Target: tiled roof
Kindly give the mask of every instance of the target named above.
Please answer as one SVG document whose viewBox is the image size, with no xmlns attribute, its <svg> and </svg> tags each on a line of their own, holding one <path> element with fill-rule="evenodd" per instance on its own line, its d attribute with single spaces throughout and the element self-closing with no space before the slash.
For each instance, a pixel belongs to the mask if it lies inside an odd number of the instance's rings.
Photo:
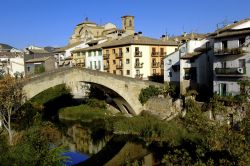
<svg viewBox="0 0 250 166">
<path fill-rule="evenodd" d="M 87 51 L 98 50 L 103 49 L 101 48 L 107 44 L 107 42 L 103 42 L 105 43 L 98 44 L 91 47 L 90 47 L 79 49 L 72 51 L 73 52 L 82 52 Z"/>
<path fill-rule="evenodd" d="M 49 59 L 50 58 L 51 58 L 51 56 L 49 57 L 44 57 L 31 59 L 26 61 L 26 63 L 32 63 L 39 62 L 43 62 Z"/>
<path fill-rule="evenodd" d="M 0 57 L 10 57 L 8 58 L 19 56 L 17 55 L 22 55 L 20 53 L 6 52 L 0 52 Z"/>
<path fill-rule="evenodd" d="M 250 34 L 250 29 L 245 29 L 241 30 L 234 30 L 228 31 L 215 35 L 214 38 L 219 38 L 231 36 L 241 35 Z"/>
<path fill-rule="evenodd" d="M 195 39 L 203 39 L 208 36 L 206 35 L 208 34 L 202 34 L 194 33 L 191 33 L 187 34 L 183 34 L 185 35 L 171 37 L 170 39 L 175 40 L 179 41 L 177 42 L 182 42 L 183 40 L 187 41 Z"/>
<path fill-rule="evenodd" d="M 244 19 L 236 22 L 232 24 L 226 26 L 222 28 L 217 30 L 215 33 L 221 33 L 225 31 L 229 30 L 237 26 L 247 22 L 250 21 L 250 18 L 246 18 L 248 19 Z"/>
<path fill-rule="evenodd" d="M 188 53 L 181 57 L 181 59 L 190 59 L 200 57 L 198 56 L 202 54 L 202 52 L 194 52 L 192 53 Z"/>
<path fill-rule="evenodd" d="M 67 51 L 66 50 L 74 47 L 79 45 L 83 43 L 84 42 L 75 42 L 77 43 L 70 44 L 64 47 L 62 47 L 58 49 L 57 49 L 53 52 L 56 53 Z"/>
<path fill-rule="evenodd" d="M 120 39 L 114 40 L 110 42 L 108 42 L 102 47 L 105 48 L 118 46 L 129 45 L 156 45 L 173 46 L 177 46 L 178 44 L 172 40 L 168 40 L 164 41 L 159 39 L 155 39 L 147 37 L 141 36 L 137 35 L 139 36 L 129 35 L 131 36 L 127 36 Z"/>
<path fill-rule="evenodd" d="M 28 51 L 32 52 L 34 54 L 42 54 L 49 53 L 49 52 L 43 49 L 28 49 Z"/>
<path fill-rule="evenodd" d="M 3 49 L 9 49 L 9 50 L 13 48 L 13 47 L 7 44 L 0 43 L 0 50 Z"/>
</svg>

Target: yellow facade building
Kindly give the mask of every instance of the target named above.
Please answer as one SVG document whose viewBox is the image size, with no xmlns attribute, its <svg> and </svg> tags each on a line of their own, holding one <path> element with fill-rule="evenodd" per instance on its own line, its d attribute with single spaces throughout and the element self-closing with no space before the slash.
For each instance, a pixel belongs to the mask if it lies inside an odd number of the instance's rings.
<svg viewBox="0 0 250 166">
<path fill-rule="evenodd" d="M 103 46 L 103 57 L 104 71 L 115 74 L 120 75 L 147 80 L 148 80 L 150 76 L 159 75 L 163 76 L 164 72 L 164 66 L 163 60 L 165 56 L 174 52 L 178 47 L 178 46 L 175 42 L 164 37 L 161 39 L 156 39 L 145 37 L 139 32 L 132 35 L 108 42 L 107 44 Z"/>
</svg>

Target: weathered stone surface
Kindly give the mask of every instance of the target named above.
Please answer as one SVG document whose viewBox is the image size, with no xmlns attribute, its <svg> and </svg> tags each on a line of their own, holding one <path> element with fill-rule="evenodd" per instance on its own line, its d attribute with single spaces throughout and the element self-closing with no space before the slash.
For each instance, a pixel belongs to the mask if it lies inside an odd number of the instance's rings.
<svg viewBox="0 0 250 166">
<path fill-rule="evenodd" d="M 141 89 L 148 87 L 150 85 L 160 86 L 161 85 L 153 82 L 139 80 L 132 78 L 126 77 L 98 71 L 85 69 L 81 68 L 68 68 L 64 69 L 57 70 L 47 73 L 42 74 L 29 79 L 25 82 L 23 88 L 28 100 L 43 91 L 51 87 L 61 84 L 65 84 L 71 88 L 75 86 L 77 82 L 82 82 L 98 84 L 114 91 L 126 101 L 126 106 L 129 110 L 130 113 L 136 115 L 140 114 L 143 109 L 143 107 L 138 99 Z"/>
</svg>

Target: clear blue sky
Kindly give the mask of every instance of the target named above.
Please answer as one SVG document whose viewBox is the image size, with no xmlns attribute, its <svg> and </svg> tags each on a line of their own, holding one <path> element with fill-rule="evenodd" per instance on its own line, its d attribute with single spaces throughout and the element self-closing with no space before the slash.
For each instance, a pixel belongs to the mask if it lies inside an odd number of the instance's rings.
<svg viewBox="0 0 250 166">
<path fill-rule="evenodd" d="M 126 15 L 135 15 L 135 21 L 136 31 L 142 31 L 144 35 L 159 38 L 167 30 L 168 33 L 177 35 L 182 33 L 183 31 L 190 32 L 192 31 L 202 33 L 211 32 L 215 30 L 216 24 L 224 20 L 231 21 L 238 20 L 250 17 L 249 9 L 250 5 L 250 0 L 189 0 L 102 0 L 18 0 L 1 0 L 0 7 L 0 43 L 6 43 L 18 48 L 22 48 L 32 44 L 40 46 L 61 46 L 66 45 L 70 36 L 72 35 L 75 25 L 83 21 L 86 16 L 91 21 L 98 23 L 103 23 L 112 22 L 121 28 L 121 16 Z"/>
</svg>

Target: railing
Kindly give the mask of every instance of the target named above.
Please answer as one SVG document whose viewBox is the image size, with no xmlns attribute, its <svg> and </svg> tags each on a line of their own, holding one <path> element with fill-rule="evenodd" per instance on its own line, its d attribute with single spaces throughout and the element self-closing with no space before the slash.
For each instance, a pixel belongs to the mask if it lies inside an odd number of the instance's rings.
<svg viewBox="0 0 250 166">
<path fill-rule="evenodd" d="M 118 59 L 123 57 L 123 53 L 121 52 L 120 51 L 117 55 L 117 52 L 115 55 L 117 60 Z"/>
<path fill-rule="evenodd" d="M 135 68 L 142 68 L 143 67 L 143 63 L 135 63 Z"/>
<path fill-rule="evenodd" d="M 240 76 L 246 74 L 246 68 L 215 68 L 215 74 L 218 75 L 223 75 L 228 76 L 233 75 Z"/>
<path fill-rule="evenodd" d="M 152 52 L 151 55 L 153 57 L 157 57 L 159 54 L 159 52 Z"/>
<path fill-rule="evenodd" d="M 123 64 L 118 64 L 120 65 L 116 65 L 116 69 L 122 69 L 123 68 Z"/>
<path fill-rule="evenodd" d="M 160 63 L 159 62 L 155 62 L 153 63 L 152 64 L 152 68 L 156 68 L 160 67 Z"/>
<path fill-rule="evenodd" d="M 222 49 L 216 50 L 214 51 L 214 55 L 237 55 L 245 53 L 245 51 L 241 48 L 243 47 L 239 47 L 239 48 L 226 49 Z"/>
<path fill-rule="evenodd" d="M 110 55 L 111 54 L 103 54 L 103 59 L 109 59 Z"/>
<path fill-rule="evenodd" d="M 160 56 L 165 56 L 166 54 L 166 52 L 160 52 L 160 54 L 159 52 Z"/>
<path fill-rule="evenodd" d="M 142 52 L 140 51 L 136 51 L 134 57 L 142 57 Z"/>
</svg>

